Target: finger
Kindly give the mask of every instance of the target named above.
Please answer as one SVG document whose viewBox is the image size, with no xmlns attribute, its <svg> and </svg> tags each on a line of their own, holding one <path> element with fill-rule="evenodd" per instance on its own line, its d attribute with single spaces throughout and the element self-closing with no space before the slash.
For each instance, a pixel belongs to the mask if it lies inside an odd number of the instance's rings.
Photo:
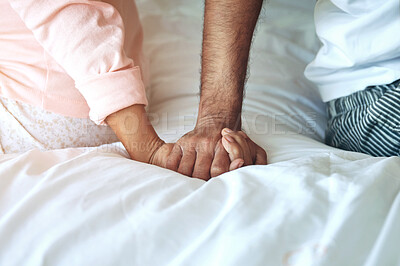
<svg viewBox="0 0 400 266">
<path fill-rule="evenodd" d="M 171 170 L 173 171 L 177 171 L 182 157 L 182 151 L 181 147 L 177 144 L 175 144 L 172 149 L 168 157 L 166 165 L 166 168 Z"/>
<path fill-rule="evenodd" d="M 256 153 L 256 157 L 255 164 L 258 165 L 266 165 L 267 163 L 267 154 L 264 149 L 260 147 L 257 144 Z"/>
<path fill-rule="evenodd" d="M 254 143 L 248 136 L 244 131 L 238 131 L 237 134 L 238 134 L 247 142 L 247 146 L 249 150 L 250 158 L 251 158 L 250 160 L 247 156 L 247 164 L 254 164 L 256 160 L 256 150 L 257 144 Z M 227 128 L 224 128 L 221 133 L 223 136 L 228 135 L 231 133 L 233 133 L 235 132 Z M 235 163 L 234 165 L 232 161 L 231 166 L 232 167 L 234 167 Z M 244 154 L 246 154 L 246 150 L 244 150 Z M 243 156 L 246 157 L 246 155 Z"/>
<path fill-rule="evenodd" d="M 234 141 L 228 140 L 226 136 L 225 135 L 222 139 L 222 144 L 224 148 L 228 154 L 231 162 L 232 162 L 236 159 L 243 159 L 243 153 L 241 148 L 239 144 Z"/>
<path fill-rule="evenodd" d="M 210 179 L 210 170 L 213 158 L 213 154 L 209 152 L 201 151 L 197 151 L 196 155 L 196 159 L 193 172 L 192 177 L 201 179 L 206 181 Z"/>
<path fill-rule="evenodd" d="M 251 161 L 252 159 L 252 164 L 254 164 L 256 159 L 256 150 L 257 146 L 250 138 L 246 138 L 247 143 L 250 151 Z"/>
<path fill-rule="evenodd" d="M 237 132 L 242 135 L 246 140 L 248 144 L 250 151 L 253 162 L 255 165 L 256 159 L 256 152 L 259 147 L 256 143 L 251 140 L 245 132 L 241 131 Z M 266 159 L 266 155 L 265 153 L 265 157 Z"/>
<path fill-rule="evenodd" d="M 235 132 L 235 131 L 232 130 L 228 128 L 224 128 L 221 132 L 222 136 L 227 135 L 227 134 Z M 239 133 L 244 139 L 248 139 L 249 138 L 245 132 L 240 130 L 241 131 L 237 131 L 237 133 Z"/>
<path fill-rule="evenodd" d="M 258 146 L 257 144 L 252 141 L 244 131 L 240 131 L 238 132 L 243 138 L 247 139 L 246 140 L 250 151 L 251 157 L 253 164 L 255 164 L 256 158 L 256 149 Z"/>
<path fill-rule="evenodd" d="M 183 153 L 182 158 L 180 161 L 179 167 L 178 168 L 178 172 L 184 175 L 188 176 L 192 176 L 192 174 L 196 158 L 196 154 L 194 148 L 186 148 L 188 149 L 183 149 Z"/>
<path fill-rule="evenodd" d="M 224 128 L 224 130 L 223 128 L 221 132 L 222 136 L 223 136 L 230 133 L 234 132 L 234 131 L 228 128 Z"/>
<path fill-rule="evenodd" d="M 238 132 L 243 138 L 248 139 L 249 139 L 249 138 L 246 133 L 242 131 L 238 131 Z"/>
<path fill-rule="evenodd" d="M 243 166 L 244 164 L 244 160 L 242 159 L 234 159 L 236 160 L 232 161 L 229 167 L 229 171 L 235 170 Z"/>
<path fill-rule="evenodd" d="M 216 146 L 213 160 L 211 166 L 210 173 L 211 177 L 215 177 L 229 171 L 230 162 L 229 155 L 222 145 L 222 142 L 223 141 L 219 140 Z"/>
<path fill-rule="evenodd" d="M 243 156 L 242 158 L 244 159 L 245 165 L 251 165 L 253 164 L 253 160 L 252 158 L 250 149 L 247 141 L 242 135 L 237 132 L 232 132 L 223 136 L 225 138 L 232 143 L 233 142 L 237 142 L 239 144 L 243 154 Z"/>
</svg>

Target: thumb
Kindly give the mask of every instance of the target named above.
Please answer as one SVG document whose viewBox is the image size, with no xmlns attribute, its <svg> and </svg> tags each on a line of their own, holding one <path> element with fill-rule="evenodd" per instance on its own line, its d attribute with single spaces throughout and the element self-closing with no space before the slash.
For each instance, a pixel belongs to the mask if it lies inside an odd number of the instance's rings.
<svg viewBox="0 0 400 266">
<path fill-rule="evenodd" d="M 224 136 L 222 139 L 222 144 L 224 148 L 228 154 L 231 161 L 229 168 L 229 171 L 231 171 L 239 168 L 243 166 L 244 165 L 244 161 L 242 152 L 238 144 L 231 142 L 227 141 Z"/>
</svg>

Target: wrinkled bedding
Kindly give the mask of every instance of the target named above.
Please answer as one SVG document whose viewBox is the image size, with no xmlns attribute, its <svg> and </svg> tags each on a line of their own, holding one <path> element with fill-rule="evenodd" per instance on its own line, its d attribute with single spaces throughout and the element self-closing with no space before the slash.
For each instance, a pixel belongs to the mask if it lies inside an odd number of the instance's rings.
<svg viewBox="0 0 400 266">
<path fill-rule="evenodd" d="M 272 0 L 267 2 L 258 26 L 253 48 L 243 114 L 244 128 L 251 138 L 268 151 L 268 166 L 249 166 L 222 175 L 207 182 L 183 176 L 169 170 L 129 160 L 120 143 L 93 148 L 79 148 L 49 151 L 32 150 L 22 154 L 0 155 L 0 265 L 209 265 L 400 265 L 399 247 L 400 243 L 400 161 L 398 157 L 378 158 L 328 147 L 323 142 L 326 119 L 324 107 L 315 88 L 302 75 L 304 68 L 318 48 L 318 42 L 313 32 L 312 13 L 314 0 Z M 194 126 L 198 100 L 200 51 L 201 45 L 202 1 L 175 0 L 167 1 L 137 0 L 146 35 L 144 47 L 149 60 L 150 84 L 148 90 L 149 112 L 158 133 L 165 141 L 175 141 Z"/>
</svg>

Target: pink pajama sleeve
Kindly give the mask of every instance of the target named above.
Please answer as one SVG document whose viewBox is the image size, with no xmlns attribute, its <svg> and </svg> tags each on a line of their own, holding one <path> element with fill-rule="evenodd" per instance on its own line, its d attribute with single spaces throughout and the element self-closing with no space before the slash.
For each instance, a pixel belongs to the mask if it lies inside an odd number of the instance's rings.
<svg viewBox="0 0 400 266">
<path fill-rule="evenodd" d="M 143 84 L 139 67 L 134 65 L 133 60 L 127 57 L 124 51 L 124 38 L 125 32 L 123 20 L 117 10 L 110 4 L 98 1 L 73 0 L 8 0 L 12 7 L 19 15 L 26 25 L 32 32 L 37 40 L 75 82 L 75 86 L 85 98 L 90 109 L 90 118 L 98 124 L 102 124 L 108 115 L 133 104 L 147 104 L 145 89 Z"/>
</svg>

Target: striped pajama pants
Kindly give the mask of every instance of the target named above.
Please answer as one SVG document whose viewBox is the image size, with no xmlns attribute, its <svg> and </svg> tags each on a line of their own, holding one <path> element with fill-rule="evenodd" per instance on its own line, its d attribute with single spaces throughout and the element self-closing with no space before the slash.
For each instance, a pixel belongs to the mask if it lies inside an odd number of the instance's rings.
<svg viewBox="0 0 400 266">
<path fill-rule="evenodd" d="M 364 153 L 374 156 L 400 156 L 400 79 L 392 84 L 367 87 L 365 90 L 357 92 L 347 96 L 333 100 L 327 103 L 328 113 L 328 123 L 325 140 L 328 145 L 346 150 Z"/>
</svg>

